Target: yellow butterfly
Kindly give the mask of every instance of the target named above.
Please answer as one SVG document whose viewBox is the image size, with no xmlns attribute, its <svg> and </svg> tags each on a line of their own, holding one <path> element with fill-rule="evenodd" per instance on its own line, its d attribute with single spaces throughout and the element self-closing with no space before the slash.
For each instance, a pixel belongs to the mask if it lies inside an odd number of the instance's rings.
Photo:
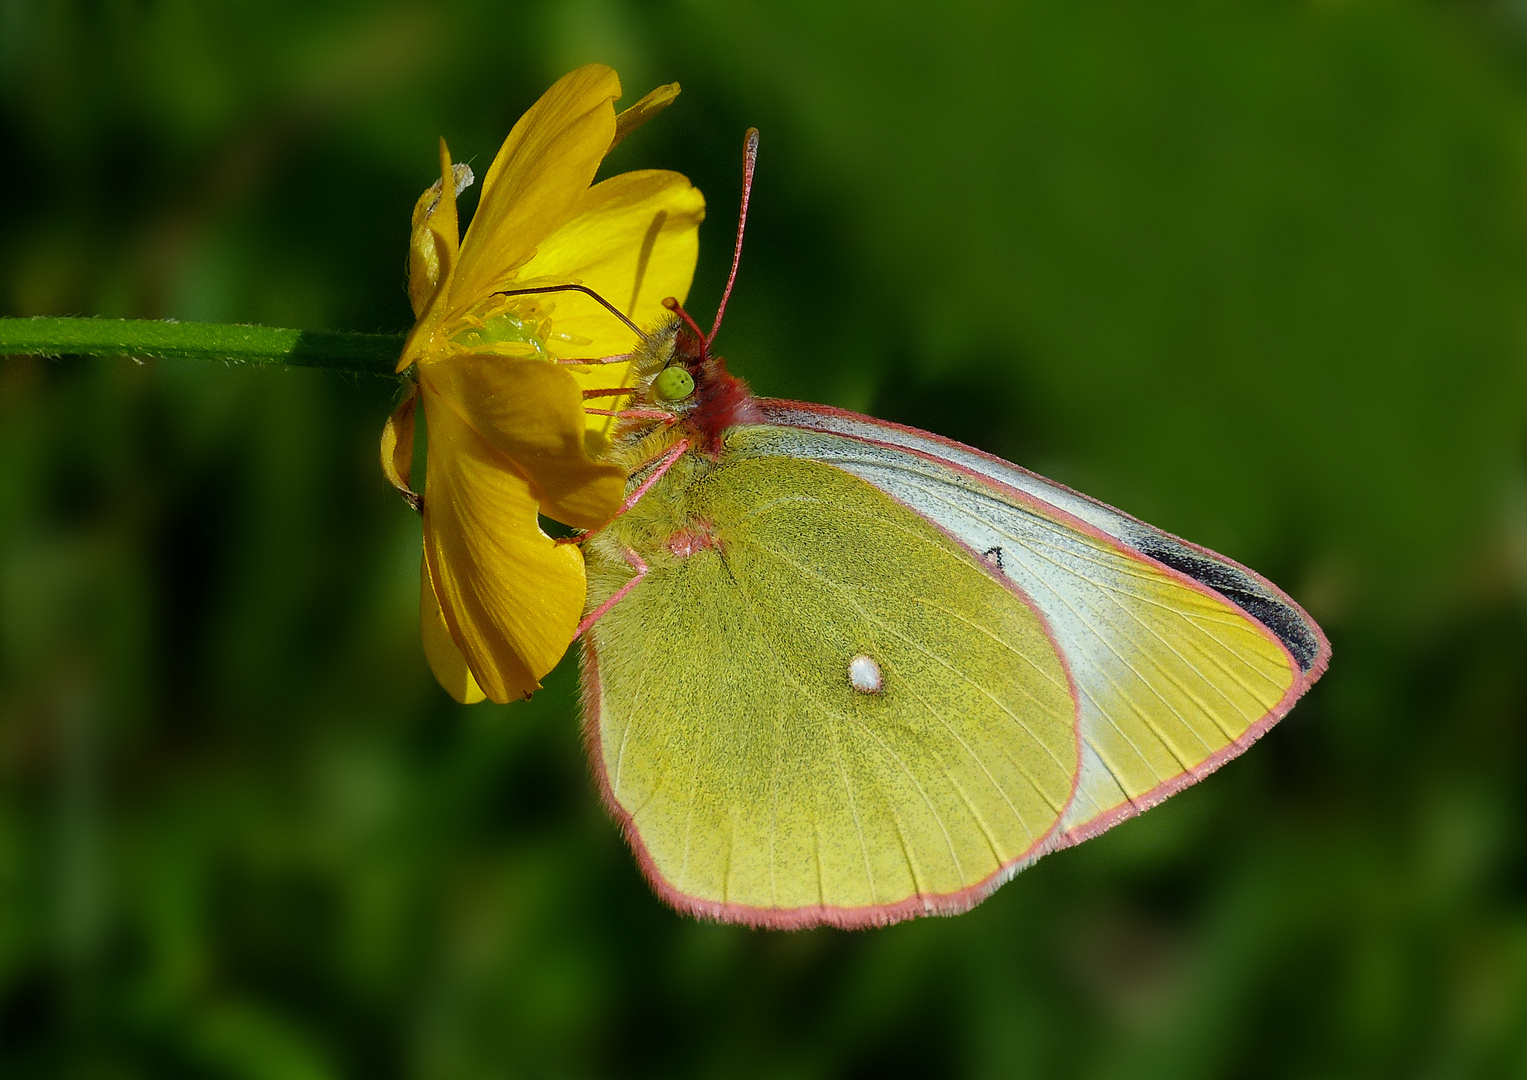
<svg viewBox="0 0 1527 1080">
<path fill-rule="evenodd" d="M 1240 753 L 1286 713 L 1327 667 L 1331 648 L 1318 626 L 1289 597 L 1254 572 L 1005 461 L 936 435 L 823 406 L 754 398 L 709 349 L 710 339 L 673 303 L 680 316 L 642 342 L 631 404 L 619 411 L 615 455 L 631 474 L 624 513 L 584 542 L 590 591 L 582 634 L 586 736 L 602 792 L 656 891 L 678 910 L 762 927 L 863 926 L 968 909 L 1041 855 L 1084 840 L 1170 796 Z M 747 174 L 750 181 L 757 133 L 750 133 Z"/>
</svg>

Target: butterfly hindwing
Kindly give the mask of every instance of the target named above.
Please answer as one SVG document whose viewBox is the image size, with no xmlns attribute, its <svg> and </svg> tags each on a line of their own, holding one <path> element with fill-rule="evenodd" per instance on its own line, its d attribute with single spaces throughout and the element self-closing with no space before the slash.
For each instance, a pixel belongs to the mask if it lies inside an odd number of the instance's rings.
<svg viewBox="0 0 1527 1080">
<path fill-rule="evenodd" d="M 600 604 L 633 577 L 628 553 L 650 568 L 645 578 L 596 622 L 585 640 L 590 749 L 608 799 L 660 893 L 683 910 L 760 925 L 871 924 L 927 911 L 964 909 L 1056 839 L 1081 769 L 1076 701 L 1066 667 L 1044 620 L 1017 588 L 932 522 L 845 471 L 816 461 L 748 451 L 752 428 L 738 428 L 715 466 L 687 457 L 588 550 L 590 607 Z M 857 692 L 848 679 L 854 657 L 870 657 L 884 682 L 878 692 Z"/>
</svg>

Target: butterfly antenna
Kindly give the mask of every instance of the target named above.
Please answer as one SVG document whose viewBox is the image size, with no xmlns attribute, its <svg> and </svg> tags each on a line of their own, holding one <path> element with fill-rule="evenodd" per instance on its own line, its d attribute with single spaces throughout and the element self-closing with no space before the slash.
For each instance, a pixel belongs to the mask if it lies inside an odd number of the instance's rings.
<svg viewBox="0 0 1527 1080">
<path fill-rule="evenodd" d="M 704 340 L 708 347 L 718 332 L 735 280 L 739 266 L 751 189 L 756 165 L 759 141 L 759 130 L 751 127 L 746 133 L 744 149 L 744 172 L 738 225 L 733 259 L 727 284 L 710 332 Z"/>
<path fill-rule="evenodd" d="M 702 361 L 708 354 L 708 339 L 703 335 L 695 321 L 675 297 L 667 297 L 662 302 L 663 306 L 678 315 L 690 329 L 699 343 Z"/>
<path fill-rule="evenodd" d="M 493 294 L 499 296 L 512 296 L 541 294 L 570 291 L 582 293 L 593 299 L 622 321 L 630 330 L 640 338 L 645 336 L 639 327 L 629 318 L 611 303 L 591 288 L 578 284 L 563 284 L 565 285 L 545 286 L 499 291 Z"/>
</svg>

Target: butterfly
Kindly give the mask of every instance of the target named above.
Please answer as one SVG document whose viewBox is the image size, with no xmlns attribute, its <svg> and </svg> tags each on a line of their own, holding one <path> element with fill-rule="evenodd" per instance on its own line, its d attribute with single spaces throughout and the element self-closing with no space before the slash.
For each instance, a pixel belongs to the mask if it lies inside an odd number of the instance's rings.
<svg viewBox="0 0 1527 1080">
<path fill-rule="evenodd" d="M 1290 710 L 1327 667 L 1331 649 L 1319 627 L 1291 598 L 1253 571 L 996 457 L 923 431 L 819 405 L 755 398 L 710 347 L 735 278 L 741 240 L 711 334 L 705 335 L 675 302 L 676 318 L 643 339 L 611 452 L 631 473 L 624 512 L 583 542 L 590 591 L 581 636 L 586 740 L 602 795 L 656 892 L 680 912 L 759 927 L 864 926 L 968 909 L 1043 854 L 1080 842 L 1158 803 L 1238 755 Z M 757 142 L 750 132 L 745 177 L 750 183 Z"/>
</svg>

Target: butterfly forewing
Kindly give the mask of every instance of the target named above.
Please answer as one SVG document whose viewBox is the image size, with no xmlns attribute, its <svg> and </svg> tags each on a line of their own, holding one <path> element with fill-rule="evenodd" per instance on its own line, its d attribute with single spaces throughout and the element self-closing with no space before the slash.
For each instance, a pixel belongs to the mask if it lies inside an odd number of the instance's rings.
<svg viewBox="0 0 1527 1080">
<path fill-rule="evenodd" d="M 1081 772 L 1076 698 L 1064 661 L 1044 620 L 1018 590 L 935 524 L 864 481 L 825 463 L 751 451 L 752 428 L 732 432 L 716 468 L 678 467 L 589 549 L 590 606 L 598 606 L 633 575 L 623 555 L 632 551 L 651 569 L 643 581 L 596 622 L 586 641 L 591 746 L 607 793 L 660 893 L 685 910 L 762 925 L 863 924 L 967 906 L 1056 838 Z M 849 673 L 855 661 L 879 678 L 878 688 L 856 690 Z"/>
<path fill-rule="evenodd" d="M 1286 596 L 1246 569 L 1016 467 L 935 436 L 813 406 L 765 401 L 764 412 L 788 425 L 752 427 L 742 441 L 753 453 L 797 455 L 829 463 L 865 480 L 945 529 L 970 549 L 984 554 L 991 572 L 1016 582 L 1047 619 L 1077 685 L 1084 746 L 1080 786 L 1062 824 L 1061 844 L 1082 839 L 1172 794 L 1240 752 L 1287 711 L 1324 668 L 1330 650 L 1317 626 Z"/>
</svg>

